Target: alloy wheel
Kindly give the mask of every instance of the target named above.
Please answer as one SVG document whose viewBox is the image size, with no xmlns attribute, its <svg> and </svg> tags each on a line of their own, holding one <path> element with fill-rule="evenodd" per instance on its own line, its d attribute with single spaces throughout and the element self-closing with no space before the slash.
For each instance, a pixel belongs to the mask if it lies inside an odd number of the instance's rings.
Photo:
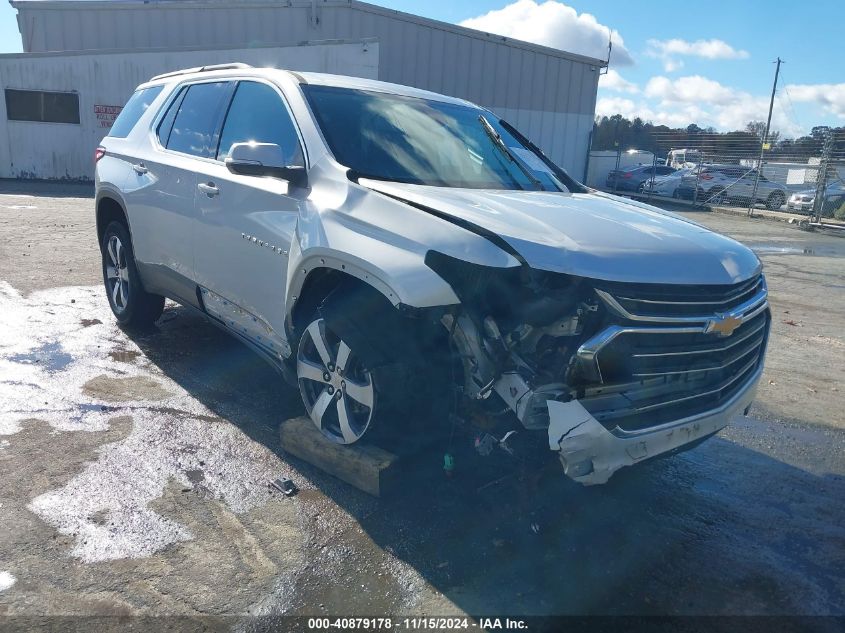
<svg viewBox="0 0 845 633">
<path fill-rule="evenodd" d="M 107 289 L 113 305 L 118 312 L 123 312 L 126 308 L 128 303 L 130 290 L 130 278 L 126 258 L 126 251 L 118 235 L 111 235 L 108 240 L 106 251 L 107 258 L 106 267 Z"/>
<path fill-rule="evenodd" d="M 303 333 L 297 355 L 297 375 L 300 392 L 309 415 L 319 430 L 331 441 L 342 444 L 350 444 L 359 440 L 369 428 L 375 407 L 375 391 L 371 373 L 347 343 L 328 328 L 324 318 L 313 320 Z"/>
</svg>

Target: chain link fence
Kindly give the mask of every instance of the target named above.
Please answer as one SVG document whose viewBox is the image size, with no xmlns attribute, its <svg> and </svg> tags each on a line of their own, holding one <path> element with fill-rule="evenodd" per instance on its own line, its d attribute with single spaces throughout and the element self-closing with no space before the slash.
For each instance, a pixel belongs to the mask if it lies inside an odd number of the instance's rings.
<svg viewBox="0 0 845 633">
<path fill-rule="evenodd" d="M 651 131 L 649 146 L 625 150 L 622 141 L 616 151 L 592 152 L 587 177 L 587 185 L 619 194 L 633 196 L 656 202 L 663 198 L 685 201 L 696 206 L 709 205 L 745 208 L 750 216 L 759 210 L 805 215 L 809 223 L 832 223 L 845 225 L 845 128 L 815 127 L 810 135 L 796 139 L 777 140 L 776 134 L 764 145 L 761 132 L 710 133 L 706 132 Z"/>
</svg>

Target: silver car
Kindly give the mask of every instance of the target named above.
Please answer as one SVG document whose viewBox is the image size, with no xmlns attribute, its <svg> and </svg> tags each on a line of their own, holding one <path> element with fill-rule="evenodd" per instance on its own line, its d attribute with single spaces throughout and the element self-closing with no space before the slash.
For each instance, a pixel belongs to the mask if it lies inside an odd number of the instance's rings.
<svg viewBox="0 0 845 633">
<path fill-rule="evenodd" d="M 353 78 L 232 65 L 194 69 L 160 76 L 139 87 L 96 152 L 96 215 L 106 293 L 116 319 L 127 327 L 149 326 L 161 315 L 165 296 L 196 310 L 251 347 L 299 389 L 307 413 L 328 440 L 348 445 L 363 439 L 408 442 L 413 433 L 443 433 L 504 455 L 526 449 L 539 462 L 538 441 L 560 459 L 566 474 L 584 484 L 603 483 L 619 468 L 692 445 L 714 434 L 750 406 L 762 369 L 770 317 L 760 260 L 747 247 L 668 212 L 591 190 L 576 182 L 506 121 L 466 101 L 402 86 Z"/>
<path fill-rule="evenodd" d="M 845 184 L 837 182 L 830 184 L 826 187 L 820 211 L 822 217 L 832 217 L 836 211 L 845 204 Z M 809 189 L 796 192 L 791 195 L 787 202 L 787 211 L 809 214 L 814 211 L 816 193 L 815 189 Z"/>
<path fill-rule="evenodd" d="M 771 210 L 776 210 L 783 206 L 787 200 L 787 192 L 784 186 L 769 180 L 761 173 L 758 178 L 756 169 L 735 165 L 707 165 L 696 169 L 683 177 L 681 183 L 676 190 L 677 197 L 696 199 L 697 201 L 715 204 L 749 204 L 754 197 L 754 204 L 761 203 Z"/>
</svg>

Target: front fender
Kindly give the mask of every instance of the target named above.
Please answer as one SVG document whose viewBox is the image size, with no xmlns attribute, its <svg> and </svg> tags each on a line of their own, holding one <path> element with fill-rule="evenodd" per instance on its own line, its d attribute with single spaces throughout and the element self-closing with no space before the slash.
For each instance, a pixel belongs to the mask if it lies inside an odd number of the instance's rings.
<svg viewBox="0 0 845 633">
<path fill-rule="evenodd" d="M 289 316 L 308 277 L 316 268 L 333 269 L 353 276 L 375 288 L 393 304 L 421 308 L 452 305 L 460 302 L 449 284 L 425 264 L 425 255 L 432 249 L 472 262 L 504 267 L 519 265 L 515 259 L 485 238 L 454 224 L 348 180 L 344 169 L 327 159 L 314 166 L 311 176 L 314 187 L 301 211 L 290 250 L 286 284 L 286 307 Z"/>
</svg>

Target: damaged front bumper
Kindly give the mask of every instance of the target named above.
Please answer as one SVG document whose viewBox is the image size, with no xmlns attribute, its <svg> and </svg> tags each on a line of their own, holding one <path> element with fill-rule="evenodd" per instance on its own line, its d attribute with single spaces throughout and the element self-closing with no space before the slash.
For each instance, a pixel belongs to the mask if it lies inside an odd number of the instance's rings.
<svg viewBox="0 0 845 633">
<path fill-rule="evenodd" d="M 734 397 L 718 408 L 680 420 L 632 432 L 616 428 L 609 431 L 591 415 L 577 399 L 567 402 L 547 401 L 550 422 L 548 432 L 550 449 L 558 452 L 565 474 L 577 482 L 587 485 L 603 484 L 620 468 L 636 464 L 656 456 L 692 445 L 724 428 L 736 414 L 746 412 L 754 399 L 762 370 L 761 366 Z"/>
</svg>

